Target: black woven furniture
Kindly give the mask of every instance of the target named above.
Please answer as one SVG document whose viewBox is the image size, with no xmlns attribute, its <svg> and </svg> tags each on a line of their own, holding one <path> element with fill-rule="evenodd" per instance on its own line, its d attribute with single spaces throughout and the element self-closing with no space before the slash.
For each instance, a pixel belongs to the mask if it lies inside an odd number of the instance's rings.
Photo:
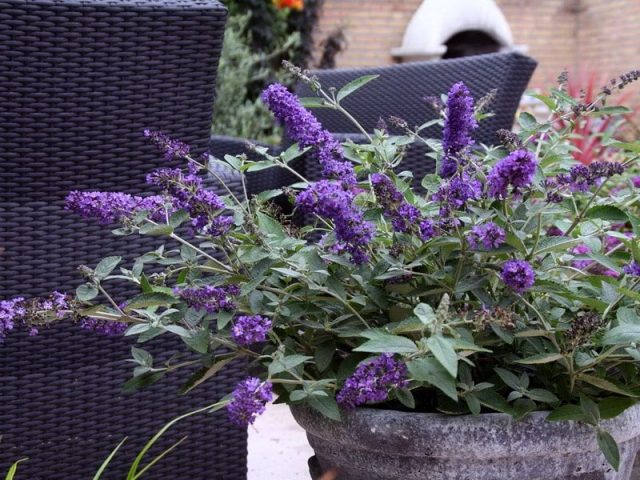
<svg viewBox="0 0 640 480">
<path fill-rule="evenodd" d="M 449 90 L 454 83 L 464 81 L 476 100 L 497 88 L 497 97 L 488 109 L 496 115 L 482 121 L 476 133 L 476 141 L 490 145 L 497 143 L 495 132 L 500 129 L 511 129 L 516 111 L 523 93 L 537 64 L 535 60 L 519 53 L 511 52 L 484 55 L 448 60 L 418 62 L 377 68 L 324 70 L 315 72 L 324 88 L 334 87 L 338 88 L 357 78 L 366 75 L 380 75 L 377 79 L 345 99 L 342 104 L 356 118 L 366 131 L 373 132 L 381 118 L 385 120 L 392 116 L 403 118 L 411 127 L 423 124 L 437 115 L 423 99 L 427 96 L 439 96 Z M 340 113 L 329 109 L 320 108 L 313 111 L 325 128 L 341 137 L 347 136 L 357 143 L 365 140 L 356 127 Z M 401 166 L 402 170 L 412 170 L 417 179 L 434 170 L 434 163 L 425 156 L 426 146 L 414 144 L 408 149 L 406 157 Z M 257 179 L 248 178 L 250 186 L 273 188 L 283 179 L 273 169 L 260 172 L 263 178 Z M 316 180 L 320 175 L 320 168 L 316 161 L 307 161 L 298 167 L 307 179 Z M 229 140 L 222 142 L 214 135 L 211 144 L 211 150 L 214 155 L 223 155 L 221 148 L 230 148 Z M 434 126 L 422 132 L 425 138 L 438 138 L 442 135 L 440 127 Z M 300 97 L 313 96 L 309 88 L 301 83 L 295 91 Z"/>
<path fill-rule="evenodd" d="M 0 0 L 0 298 L 43 294 L 52 291 L 73 289 L 81 280 L 75 270 L 78 264 L 94 265 L 101 257 L 121 253 L 128 260 L 157 246 L 157 240 L 135 236 L 122 238 L 112 236 L 109 228 L 87 224 L 62 208 L 64 198 L 70 190 L 115 190 L 138 194 L 146 192 L 145 174 L 155 167 L 170 165 L 142 136 L 143 128 L 162 130 L 191 144 L 197 154 L 207 150 L 216 73 L 227 10 L 216 0 Z M 125 467 L 140 446 L 168 420 L 191 409 L 215 402 L 235 385 L 243 372 L 242 365 L 229 369 L 215 382 L 180 398 L 177 385 L 185 378 L 166 380 L 133 395 L 123 395 L 121 387 L 129 375 L 129 346 L 121 339 L 110 339 L 67 326 L 41 332 L 40 336 L 28 339 L 20 333 L 11 336 L 0 347 L 0 471 L 19 458 L 30 457 L 21 469 L 21 478 L 32 480 L 78 480 L 90 478 L 111 449 L 127 435 L 130 440 L 104 478 L 122 480 Z M 188 433 L 189 439 L 171 457 L 153 468 L 147 478 L 160 480 L 241 479 L 246 478 L 246 432 L 231 426 L 223 414 L 186 420 L 167 436 L 164 446 Z M 174 347 L 161 337 L 163 352 Z"/>
</svg>

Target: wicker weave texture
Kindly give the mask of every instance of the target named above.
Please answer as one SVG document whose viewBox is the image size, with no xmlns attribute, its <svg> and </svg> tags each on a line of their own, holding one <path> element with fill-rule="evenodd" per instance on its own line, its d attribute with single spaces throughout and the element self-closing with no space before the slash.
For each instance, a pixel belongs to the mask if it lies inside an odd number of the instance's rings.
<svg viewBox="0 0 640 480">
<path fill-rule="evenodd" d="M 217 69 L 227 11 L 217 0 L 85 1 L 59 0 L 0 0 L 0 298 L 73 289 L 81 280 L 75 269 L 80 264 L 93 265 L 106 255 L 119 254 L 128 260 L 158 246 L 157 238 L 113 237 L 109 228 L 84 222 L 63 208 L 64 198 L 70 190 L 113 190 L 146 194 L 145 175 L 154 168 L 172 165 L 141 136 L 144 128 L 162 130 L 191 144 L 198 155 L 207 149 Z M 13 335 L 0 349 L 0 394 L 3 404 L 0 421 L 0 471 L 25 454 L 31 458 L 22 468 L 22 476 L 31 480 L 87 479 L 111 448 L 126 435 L 133 437 L 126 451 L 133 452 L 167 420 L 196 406 L 214 402 L 229 391 L 243 373 L 242 365 L 231 369 L 186 398 L 177 397 L 177 380 L 164 381 L 150 390 L 123 397 L 120 388 L 130 373 L 129 348 L 121 339 L 107 339 L 68 326 L 47 331 L 33 339 Z M 246 432 L 229 426 L 222 414 L 209 419 L 195 418 L 186 421 L 167 437 L 174 441 L 187 431 L 190 440 L 173 457 L 154 468 L 150 480 L 201 479 L 241 479 L 246 477 Z M 127 456 L 117 457 L 108 479 L 122 479 Z M 161 336 L 155 350 L 183 349 Z"/>
</svg>

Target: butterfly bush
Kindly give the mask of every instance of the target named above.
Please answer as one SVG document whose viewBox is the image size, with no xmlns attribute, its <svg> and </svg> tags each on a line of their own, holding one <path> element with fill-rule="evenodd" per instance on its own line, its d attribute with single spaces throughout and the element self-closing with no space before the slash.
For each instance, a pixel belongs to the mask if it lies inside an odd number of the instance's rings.
<svg viewBox="0 0 640 480">
<path fill-rule="evenodd" d="M 546 121 L 523 113 L 516 132 L 499 131 L 491 148 L 474 142 L 474 135 L 488 113 L 478 107 L 463 82 L 450 87 L 440 119 L 424 119 L 442 126 L 442 139 L 423 138 L 426 126 L 413 128 L 399 118 L 388 120 L 402 131 L 392 136 L 384 126 L 369 133 L 342 106 L 343 99 L 375 78 L 358 79 L 339 90 L 326 90 L 309 73 L 292 70 L 310 85 L 319 98 L 301 100 L 277 83 L 266 89 L 261 98 L 295 144 L 281 153 L 256 147 L 257 160 L 241 156 L 209 161 L 193 154 L 188 146 L 159 132 L 145 132 L 171 162 L 182 159 L 183 168 L 169 166 L 149 173 L 148 184 L 157 191 L 147 198 L 111 192 L 70 192 L 67 207 L 83 217 L 116 227 L 115 234 L 166 237 L 165 245 L 138 258 L 130 268 L 114 256 L 82 270 L 85 280 L 73 299 L 56 295 L 46 301 L 7 300 L 0 303 L 0 339 L 16 328 L 39 328 L 65 316 L 97 331 L 122 332 L 143 342 L 158 335 L 177 335 L 203 365 L 191 373 L 185 387 L 191 390 L 237 359 L 249 359 L 255 376 L 245 379 L 225 401 L 231 420 L 240 426 L 252 423 L 275 394 L 282 402 L 306 404 L 335 420 L 348 410 L 374 404 L 455 414 L 501 412 L 520 418 L 534 410 L 549 410 L 551 420 L 578 419 L 595 426 L 635 403 L 639 393 L 640 329 L 640 265 L 637 163 L 640 143 L 618 141 L 613 130 L 604 140 L 612 160 L 580 165 L 573 160 L 573 129 L 584 116 L 620 115 L 626 110 L 608 105 L 611 89 L 603 90 L 594 104 L 582 105 L 559 86 L 548 96 L 536 95 L 551 110 Z M 283 168 L 297 178 L 296 184 L 246 197 L 246 189 L 220 185 L 210 190 L 208 180 L 219 179 L 220 162 L 237 174 Z M 339 143 L 303 104 L 327 107 L 347 116 L 363 133 L 363 143 Z M 137 364 L 132 384 L 146 385 L 194 361 L 156 364 L 151 353 L 138 348 L 133 360 Z M 429 144 L 424 161 L 435 160 L 433 172 L 417 179 L 402 167 L 406 151 Z M 111 280 L 129 280 L 140 293 L 124 300 L 108 295 Z M 309 182 L 295 164 L 317 162 L 324 178 Z"/>
</svg>

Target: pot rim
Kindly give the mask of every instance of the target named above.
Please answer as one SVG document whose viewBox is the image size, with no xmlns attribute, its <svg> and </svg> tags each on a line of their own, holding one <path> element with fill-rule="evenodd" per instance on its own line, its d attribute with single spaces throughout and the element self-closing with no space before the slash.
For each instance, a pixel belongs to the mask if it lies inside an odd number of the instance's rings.
<svg viewBox="0 0 640 480">
<path fill-rule="evenodd" d="M 560 454 L 571 454 L 585 452 L 599 452 L 594 427 L 575 421 L 556 422 L 546 421 L 547 411 L 533 412 L 520 421 L 507 414 L 495 413 L 456 416 L 437 413 L 408 412 L 387 409 L 359 408 L 354 411 L 341 411 L 343 417 L 341 422 L 329 419 L 306 405 L 290 405 L 294 418 L 306 431 L 313 445 L 313 440 L 332 443 L 339 447 L 379 452 L 384 455 L 413 456 L 424 456 L 427 451 L 429 456 L 445 458 L 463 457 L 474 458 L 490 458 L 528 456 L 544 456 L 550 447 Z M 620 443 L 640 436 L 640 404 L 636 404 L 614 419 L 603 421 L 602 426 Z"/>
</svg>

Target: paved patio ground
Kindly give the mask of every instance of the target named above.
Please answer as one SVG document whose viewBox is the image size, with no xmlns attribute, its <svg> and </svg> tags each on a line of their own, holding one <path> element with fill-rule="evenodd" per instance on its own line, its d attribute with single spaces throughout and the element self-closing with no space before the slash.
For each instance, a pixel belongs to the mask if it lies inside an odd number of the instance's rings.
<svg viewBox="0 0 640 480">
<path fill-rule="evenodd" d="M 253 427 L 249 427 L 248 454 L 248 480 L 309 480 L 307 461 L 312 454 L 312 450 L 307 441 L 305 433 L 294 420 L 286 405 L 269 405 L 265 413 L 258 418 Z"/>
</svg>

